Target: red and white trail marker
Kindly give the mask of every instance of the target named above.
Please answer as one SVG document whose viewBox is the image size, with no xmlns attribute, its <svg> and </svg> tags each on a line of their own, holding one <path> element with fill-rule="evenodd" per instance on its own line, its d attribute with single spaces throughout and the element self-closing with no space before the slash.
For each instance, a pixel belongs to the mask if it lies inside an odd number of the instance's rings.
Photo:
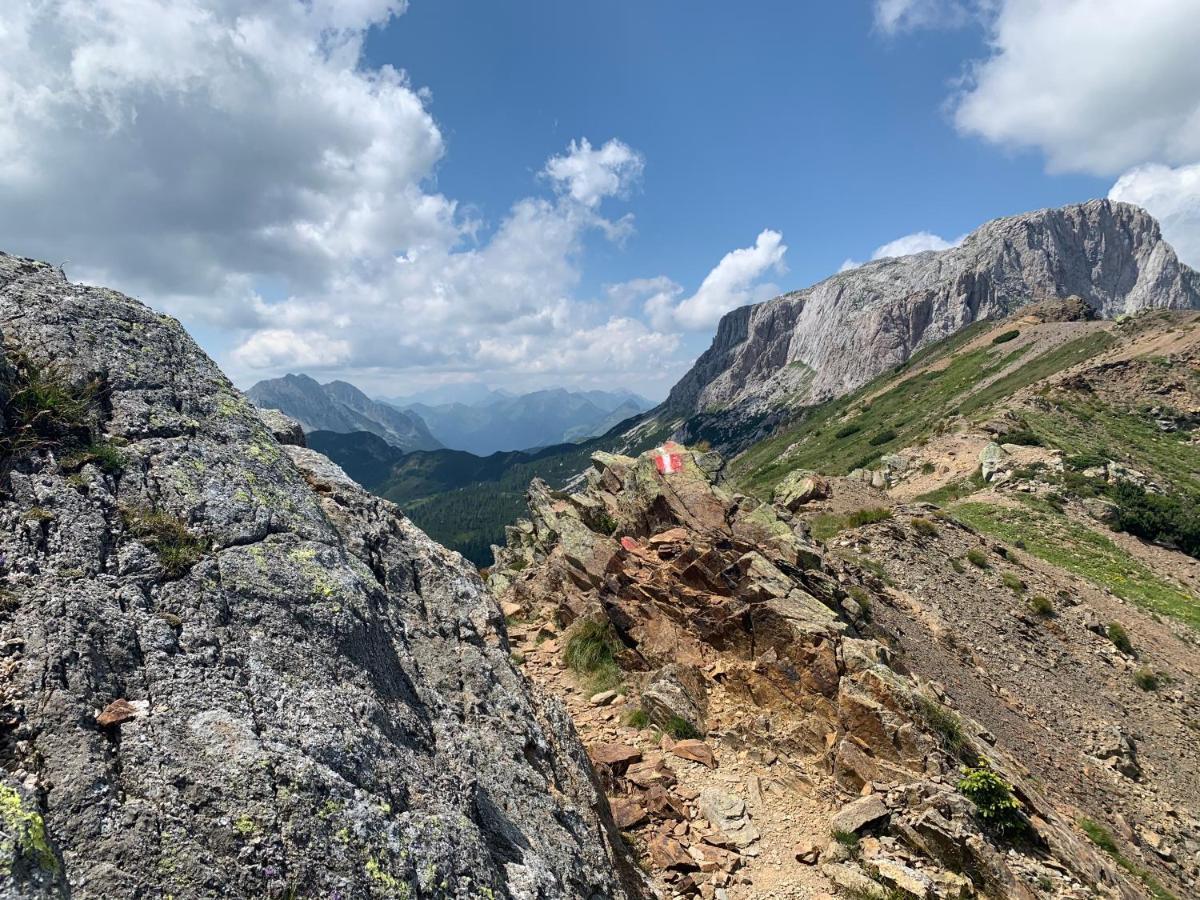
<svg viewBox="0 0 1200 900">
<path fill-rule="evenodd" d="M 682 469 L 683 463 L 681 454 L 673 451 L 681 448 L 673 442 L 669 442 L 655 451 L 655 463 L 658 470 L 661 474 L 667 475 L 675 473 Z"/>
</svg>

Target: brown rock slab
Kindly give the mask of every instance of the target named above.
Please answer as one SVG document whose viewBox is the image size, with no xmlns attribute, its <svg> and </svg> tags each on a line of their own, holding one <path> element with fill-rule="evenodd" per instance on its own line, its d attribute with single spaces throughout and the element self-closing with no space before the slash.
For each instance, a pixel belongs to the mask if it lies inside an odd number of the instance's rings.
<svg viewBox="0 0 1200 900">
<path fill-rule="evenodd" d="M 889 813 L 887 806 L 879 795 L 873 794 L 847 804 L 832 817 L 830 823 L 832 830 L 850 833 L 854 833 L 887 817 Z"/>
<path fill-rule="evenodd" d="M 145 715 L 148 710 L 148 701 L 132 701 L 122 698 L 109 703 L 96 717 L 97 724 L 102 728 L 106 728 L 119 725 L 124 722 Z"/>
<path fill-rule="evenodd" d="M 717 762 L 711 748 L 701 740 L 687 739 L 675 743 L 670 751 L 677 757 L 699 763 L 711 769 L 717 768 Z"/>
<path fill-rule="evenodd" d="M 647 811 L 635 800 L 630 798 L 614 798 L 609 801 L 615 824 L 620 830 L 625 831 L 636 827 L 648 821 Z"/>
<path fill-rule="evenodd" d="M 659 869 L 677 868 L 684 869 L 695 869 L 699 867 L 680 842 L 667 835 L 655 834 L 648 842 L 648 850 L 653 866 Z"/>
<path fill-rule="evenodd" d="M 588 746 L 588 753 L 594 763 L 605 765 L 618 772 L 622 771 L 632 763 L 639 761 L 642 757 L 641 751 L 628 745 L 612 743 L 601 743 Z"/>
</svg>

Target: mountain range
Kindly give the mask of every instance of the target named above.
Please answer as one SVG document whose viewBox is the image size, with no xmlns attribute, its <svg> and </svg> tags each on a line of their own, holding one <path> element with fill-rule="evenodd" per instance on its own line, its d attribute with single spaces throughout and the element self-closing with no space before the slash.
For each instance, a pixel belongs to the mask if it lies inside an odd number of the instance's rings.
<svg viewBox="0 0 1200 900">
<path fill-rule="evenodd" d="M 622 421 L 645 411 L 655 404 L 626 390 L 608 391 L 592 390 L 574 392 L 559 388 L 536 391 L 517 396 L 495 391 L 470 403 L 456 402 L 436 405 L 419 402 L 410 402 L 402 406 L 405 411 L 419 415 L 442 444 L 449 448 L 484 456 L 499 451 L 529 450 L 549 445 L 572 442 L 602 434 Z"/>
<path fill-rule="evenodd" d="M 424 421 L 418 416 L 375 401 L 349 383 L 337 380 L 323 385 L 305 374 L 290 374 L 280 378 L 257 382 L 246 394 L 258 407 L 279 410 L 296 420 L 305 431 L 325 430 L 344 433 L 361 431 L 375 434 L 391 445 L 406 451 L 438 449 L 442 445 L 429 431 Z"/>
</svg>

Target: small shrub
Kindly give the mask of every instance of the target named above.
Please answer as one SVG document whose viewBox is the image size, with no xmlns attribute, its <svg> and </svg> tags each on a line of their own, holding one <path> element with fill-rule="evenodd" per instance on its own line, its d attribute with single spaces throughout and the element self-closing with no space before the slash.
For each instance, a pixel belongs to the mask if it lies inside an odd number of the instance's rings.
<svg viewBox="0 0 1200 900">
<path fill-rule="evenodd" d="M 926 475 L 934 474 L 936 467 L 932 462 L 926 461 L 920 467 L 921 474 Z"/>
<path fill-rule="evenodd" d="M 1055 608 L 1052 602 L 1047 598 L 1043 596 L 1036 596 L 1030 599 L 1029 604 L 1031 611 L 1036 615 L 1043 618 L 1053 617 L 1055 614 Z"/>
<path fill-rule="evenodd" d="M 1042 441 L 1040 437 L 1030 430 L 1026 428 L 1018 428 L 1005 433 L 998 438 L 998 443 L 1014 444 L 1024 446 L 1042 446 Z"/>
<path fill-rule="evenodd" d="M 1011 329 L 1003 332 L 992 339 L 992 344 L 997 345 L 1009 342 L 1013 340 L 1019 336 L 1020 332 L 1018 329 Z"/>
<path fill-rule="evenodd" d="M 1063 460 L 1065 468 L 1077 471 L 1106 466 L 1109 460 L 1106 456 L 1100 453 L 1088 452 L 1084 452 L 1067 456 Z"/>
<path fill-rule="evenodd" d="M 625 717 L 625 725 L 639 730 L 648 727 L 650 721 L 649 716 L 646 710 L 642 708 L 638 708 L 629 712 Z"/>
<path fill-rule="evenodd" d="M 835 437 L 838 439 L 842 439 L 848 437 L 861 431 L 861 425 L 853 423 L 850 423 L 838 429 L 835 433 Z"/>
<path fill-rule="evenodd" d="M 613 534 L 617 527 L 617 522 L 611 515 L 604 511 L 592 514 L 590 523 L 595 531 L 607 536 Z"/>
<path fill-rule="evenodd" d="M 896 439 L 897 433 L 892 429 L 888 428 L 877 433 L 870 438 L 868 443 L 872 446 L 880 446 Z"/>
<path fill-rule="evenodd" d="M 124 524 L 129 533 L 155 551 L 168 579 L 178 579 L 187 573 L 203 556 L 209 548 L 209 541 L 192 535 L 183 521 L 165 512 L 149 509 L 126 508 L 121 511 Z"/>
<path fill-rule="evenodd" d="M 961 561 L 961 560 L 955 557 L 951 557 L 949 561 L 952 568 L 956 573 L 961 574 L 965 573 L 966 570 Z"/>
<path fill-rule="evenodd" d="M 1106 631 L 1107 636 L 1116 648 L 1125 655 L 1133 655 L 1133 647 L 1131 641 L 1127 632 L 1121 624 L 1117 622 L 1113 622 L 1108 625 Z"/>
<path fill-rule="evenodd" d="M 863 621 L 868 623 L 872 622 L 873 614 L 872 599 L 870 593 L 863 587 L 859 585 L 852 585 L 847 590 L 851 598 L 859 605 Z"/>
<path fill-rule="evenodd" d="M 1151 670 L 1143 667 L 1137 670 L 1133 676 L 1134 683 L 1143 690 L 1148 691 L 1156 691 L 1161 685 L 1161 681 L 1160 676 Z"/>
<path fill-rule="evenodd" d="M 1012 793 L 1012 786 L 987 766 L 962 768 L 963 777 L 957 784 L 958 790 L 972 802 L 984 824 L 997 837 L 1008 839 L 1018 836 L 1026 830 L 1028 824 L 1022 811 L 1023 805 Z"/>
<path fill-rule="evenodd" d="M 937 526 L 927 518 L 917 517 L 911 520 L 911 526 L 917 534 L 928 537 L 936 537 L 939 533 Z"/>
<path fill-rule="evenodd" d="M 969 562 L 976 567 L 982 569 L 988 569 L 990 565 L 985 553 L 977 547 L 972 547 L 967 552 L 966 557 Z"/>
<path fill-rule="evenodd" d="M 1012 572 L 1004 572 L 999 575 L 1004 586 L 1017 593 L 1023 593 L 1025 589 L 1025 585 L 1022 579 Z"/>
<path fill-rule="evenodd" d="M 700 733 L 693 724 L 681 716 L 675 715 L 670 718 L 666 723 L 663 730 L 677 740 L 697 739 L 701 737 Z"/>
</svg>

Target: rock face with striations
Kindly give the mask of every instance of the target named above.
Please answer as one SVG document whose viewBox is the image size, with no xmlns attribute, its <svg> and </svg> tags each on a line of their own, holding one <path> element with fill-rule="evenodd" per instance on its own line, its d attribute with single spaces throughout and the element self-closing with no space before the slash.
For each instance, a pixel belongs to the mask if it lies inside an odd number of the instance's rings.
<svg viewBox="0 0 1200 900">
<path fill-rule="evenodd" d="M 663 408 L 678 415 L 707 414 L 734 421 L 758 419 L 781 406 L 799 406 L 847 393 L 907 359 L 919 348 L 942 339 L 977 320 L 1001 317 L 1028 303 L 1078 294 L 1100 317 L 1113 317 L 1150 308 L 1200 308 L 1200 276 L 1179 261 L 1151 216 L 1133 205 L 1098 200 L 1059 209 L 1043 210 L 986 223 L 953 249 L 877 260 L 761 304 L 734 309 L 721 320 L 713 343 L 671 392 Z"/>
<path fill-rule="evenodd" d="M 70 284 L 50 266 L 0 254 L 0 326 L 5 342 L 0 544 L 0 897 L 155 898 L 637 897 L 643 894 L 570 723 L 556 703 L 536 696 L 511 664 L 502 616 L 470 565 L 424 536 L 391 505 L 367 494 L 322 456 L 297 445 L 295 430 L 275 416 L 270 428 L 174 321 L 112 291 Z"/>
</svg>

